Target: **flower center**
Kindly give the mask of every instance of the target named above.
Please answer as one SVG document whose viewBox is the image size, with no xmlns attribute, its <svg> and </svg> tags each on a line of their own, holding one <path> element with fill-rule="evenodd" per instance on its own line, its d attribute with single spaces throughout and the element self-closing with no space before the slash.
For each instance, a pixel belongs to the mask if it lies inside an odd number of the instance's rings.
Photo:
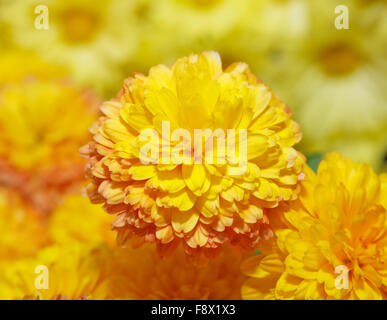
<svg viewBox="0 0 387 320">
<path fill-rule="evenodd" d="M 72 8 L 61 13 L 61 22 L 62 32 L 65 39 L 70 42 L 75 43 L 80 43 L 89 41 L 94 38 L 96 34 L 100 24 L 100 20 L 97 14 L 94 12 L 80 8 Z"/>
<path fill-rule="evenodd" d="M 352 48 L 342 44 L 337 44 L 322 51 L 319 57 L 320 64 L 325 72 L 332 75 L 343 75 L 348 74 L 354 71 L 358 66 L 361 62 L 361 58 L 359 54 Z"/>
</svg>

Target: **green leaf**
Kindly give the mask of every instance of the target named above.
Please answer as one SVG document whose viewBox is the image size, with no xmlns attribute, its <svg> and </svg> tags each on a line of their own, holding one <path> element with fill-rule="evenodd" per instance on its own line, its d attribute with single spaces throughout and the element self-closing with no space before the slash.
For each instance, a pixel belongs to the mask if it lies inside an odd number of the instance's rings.
<svg viewBox="0 0 387 320">
<path fill-rule="evenodd" d="M 323 154 L 319 153 L 311 153 L 306 155 L 307 160 L 307 164 L 311 167 L 314 172 L 316 172 L 319 164 L 323 158 Z"/>
</svg>

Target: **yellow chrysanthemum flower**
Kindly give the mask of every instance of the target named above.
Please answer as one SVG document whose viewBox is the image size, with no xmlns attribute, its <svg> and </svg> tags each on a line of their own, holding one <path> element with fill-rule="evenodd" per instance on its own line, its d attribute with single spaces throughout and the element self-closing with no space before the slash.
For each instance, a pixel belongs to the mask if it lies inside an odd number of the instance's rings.
<svg viewBox="0 0 387 320">
<path fill-rule="evenodd" d="M 112 224 L 118 232 L 118 242 L 123 245 L 133 236 L 139 236 L 143 241 L 156 242 L 164 255 L 182 242 L 188 254 L 203 253 L 209 256 L 226 241 L 241 247 L 253 249 L 260 237 L 270 237 L 270 214 L 268 208 L 276 207 L 281 201 L 295 199 L 298 193 L 298 182 L 302 177 L 303 157 L 291 147 L 301 139 L 301 133 L 296 123 L 291 120 L 288 108 L 273 95 L 269 88 L 255 78 L 250 72 L 246 64 L 236 63 L 223 71 L 219 55 L 213 51 L 180 59 L 170 68 L 162 65 L 151 68 L 148 76 L 138 74 L 126 80 L 118 98 L 104 103 L 101 109 L 104 115 L 92 129 L 94 140 L 81 151 L 89 159 L 87 174 L 93 180 L 87 189 L 90 197 L 94 203 L 105 203 L 105 210 L 118 215 Z M 239 134 L 235 141 L 239 141 L 239 151 L 242 144 L 246 142 L 246 172 L 236 171 L 234 159 L 210 162 L 198 163 L 196 158 L 203 155 L 198 142 L 191 138 L 196 129 L 221 130 L 235 129 L 238 133 L 245 130 L 247 138 Z M 154 151 L 158 142 L 166 141 L 163 127 L 165 122 L 169 122 L 172 129 L 178 128 L 186 131 L 190 138 L 183 140 L 186 158 L 179 164 L 151 163 L 145 164 L 141 156 L 145 143 L 141 137 L 145 129 L 164 136 L 152 146 Z M 208 138 L 205 152 L 212 151 L 214 156 L 222 147 L 207 149 Z M 227 130 L 227 139 L 233 139 Z M 236 145 L 231 143 L 227 150 Z"/>
<path fill-rule="evenodd" d="M 130 55 L 137 42 L 135 32 L 132 32 L 132 13 L 127 10 L 125 3 L 130 1 L 112 0 L 72 0 L 68 1 L 54 0 L 25 0 L 21 1 L 6 1 L 3 5 L 0 14 L 0 25 L 5 25 L 16 47 L 32 50 L 45 60 L 61 64 L 70 70 L 73 77 L 82 85 L 90 85 L 101 94 L 109 94 L 112 84 L 118 85 L 122 78 L 118 68 L 120 63 Z M 48 29 L 38 29 L 46 26 Z"/>
<path fill-rule="evenodd" d="M 4 186 L 16 188 L 20 192 L 43 212 L 47 212 L 51 210 L 57 199 L 64 192 L 78 186 L 83 179 L 83 170 L 84 162 L 79 158 L 78 149 L 87 139 L 87 129 L 97 116 L 96 100 L 91 92 L 84 92 L 64 81 L 56 80 L 39 80 L 35 76 L 18 82 L 12 82 L 2 85 L 0 90 L 0 183 Z"/>
<path fill-rule="evenodd" d="M 16 259 L 34 256 L 40 248 L 48 244 L 49 240 L 44 228 L 45 226 L 39 217 L 38 214 L 28 207 L 24 203 L 17 194 L 9 190 L 4 189 L 0 189 L 0 265 L 6 265 L 11 261 Z"/>
<path fill-rule="evenodd" d="M 265 248 L 261 250 L 263 254 L 247 259 L 242 266 L 242 270 L 251 277 L 243 286 L 242 295 L 244 299 L 387 299 L 387 199 L 386 175 L 379 177 L 374 173 L 369 165 L 353 163 L 348 159 L 344 159 L 336 153 L 332 153 L 321 163 L 316 176 L 311 170 L 306 172 L 306 178 L 302 185 L 302 191 L 299 199 L 289 204 L 284 210 L 283 220 L 285 226 L 276 231 L 276 240 L 265 244 Z"/>
<path fill-rule="evenodd" d="M 115 244 L 114 234 L 111 230 L 112 217 L 110 215 L 106 215 L 103 209 L 90 203 L 89 199 L 85 196 L 77 195 L 70 195 L 65 198 L 62 204 L 55 209 L 50 216 L 48 227 L 51 240 L 57 244 L 65 245 L 70 242 L 73 241 L 84 243 L 103 243 L 113 245 Z"/>
<path fill-rule="evenodd" d="M 149 244 L 137 249 L 108 248 L 102 245 L 83 245 L 72 242 L 62 246 L 54 246 L 43 249 L 36 258 L 20 260 L 6 266 L 0 276 L 0 299 L 138 299 L 240 299 L 240 290 L 242 283 L 245 279 L 239 268 L 240 262 L 240 256 L 230 248 L 225 248 L 219 256 L 203 268 L 196 268 L 184 262 L 184 254 L 182 250 L 177 251 L 170 259 L 158 259 L 154 246 Z"/>
</svg>

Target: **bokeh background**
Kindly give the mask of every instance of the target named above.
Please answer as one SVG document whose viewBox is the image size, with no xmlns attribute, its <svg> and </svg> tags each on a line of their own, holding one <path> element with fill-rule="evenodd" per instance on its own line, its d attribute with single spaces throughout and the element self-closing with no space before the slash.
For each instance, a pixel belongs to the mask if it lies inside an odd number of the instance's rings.
<svg viewBox="0 0 387 320">
<path fill-rule="evenodd" d="M 301 126 L 304 138 L 297 148 L 306 155 L 311 166 L 315 167 L 322 155 L 331 151 L 338 151 L 354 160 L 368 163 L 378 172 L 387 171 L 387 2 L 383 0 L 66 0 L 0 0 L 0 265 L 10 271 L 0 276 L 0 291 L 4 299 L 17 296 L 7 278 L 18 262 L 34 257 L 45 247 L 101 242 L 108 246 L 114 246 L 114 236 L 109 229 L 111 218 L 81 194 L 84 183 L 83 162 L 78 151 L 89 139 L 88 127 L 98 119 L 100 102 L 114 97 L 120 89 L 122 81 L 136 72 L 147 73 L 151 65 L 171 64 L 179 57 L 206 50 L 219 51 L 225 67 L 236 61 L 246 62 L 258 78 L 271 87 L 276 95 L 290 107 L 294 118 Z M 339 4 L 348 6 L 349 29 L 335 29 L 335 19 L 340 15 L 334 11 Z M 39 4 L 48 7 L 48 29 L 37 29 L 36 20 L 40 13 L 34 11 Z"/>
</svg>

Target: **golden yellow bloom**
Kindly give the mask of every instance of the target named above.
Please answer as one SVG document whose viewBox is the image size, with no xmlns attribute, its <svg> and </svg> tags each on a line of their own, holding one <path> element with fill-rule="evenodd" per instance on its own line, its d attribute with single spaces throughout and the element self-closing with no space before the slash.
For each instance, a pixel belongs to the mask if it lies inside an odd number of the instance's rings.
<svg viewBox="0 0 387 320">
<path fill-rule="evenodd" d="M 240 261 L 240 256 L 228 246 L 217 258 L 213 260 L 204 268 L 196 268 L 184 262 L 184 254 L 181 248 L 169 259 L 158 259 L 154 246 L 149 244 L 137 249 L 110 248 L 103 245 L 88 245 L 71 242 L 63 246 L 56 246 L 48 247 L 40 251 L 36 258 L 20 260 L 5 266 L 0 277 L 0 299 L 7 299 L 240 299 L 240 287 L 245 278 L 239 269 Z"/>
<path fill-rule="evenodd" d="M 103 209 L 90 203 L 89 199 L 85 196 L 77 195 L 70 195 L 65 198 L 62 204 L 57 207 L 51 214 L 49 219 L 48 228 L 51 240 L 56 244 L 66 245 L 68 242 L 74 241 L 84 243 L 103 243 L 113 245 L 115 244 L 114 234 L 111 230 L 111 224 L 112 218 L 110 215 L 106 215 Z"/>
<path fill-rule="evenodd" d="M 209 257 L 227 241 L 240 247 L 252 249 L 261 237 L 270 237 L 270 208 L 276 207 L 281 201 L 296 199 L 298 192 L 298 182 L 302 175 L 303 157 L 291 147 L 301 139 L 300 130 L 290 117 L 288 108 L 273 95 L 270 89 L 256 79 L 244 63 L 236 63 L 223 71 L 219 55 L 213 51 L 180 59 L 170 68 L 162 65 L 151 68 L 148 76 L 137 74 L 124 82 L 124 86 L 117 98 L 104 103 L 101 109 L 104 115 L 92 129 L 94 140 L 81 151 L 89 159 L 87 174 L 93 180 L 87 189 L 91 200 L 96 203 L 104 203 L 107 211 L 118 215 L 112 224 L 118 232 L 118 242 L 123 245 L 133 236 L 137 236 L 143 241 L 156 242 L 163 255 L 182 243 L 188 255 L 203 253 Z M 172 128 L 186 129 L 189 134 L 197 129 L 224 129 L 247 130 L 246 172 L 236 172 L 232 161 L 194 164 L 195 157 L 187 156 L 188 162 L 177 164 L 154 163 L 144 164 L 139 156 L 145 143 L 139 136 L 147 128 L 161 135 L 164 121 L 170 121 Z M 187 139 L 186 144 L 196 147 L 195 142 Z M 214 156 L 220 148 L 213 148 Z M 190 146 L 187 151 L 192 154 Z"/>
<path fill-rule="evenodd" d="M 43 212 L 49 212 L 61 194 L 78 186 L 83 177 L 82 169 L 84 162 L 79 159 L 78 148 L 87 140 L 87 129 L 97 116 L 96 100 L 90 92 L 83 92 L 65 81 L 55 80 L 40 80 L 36 77 L 30 77 L 21 81 L 7 83 L 0 87 L 0 167 L 1 185 L 15 188 Z"/>
<path fill-rule="evenodd" d="M 356 164 L 334 153 L 321 162 L 316 176 L 310 169 L 306 173 L 306 178 L 302 185 L 302 191 L 298 200 L 290 203 L 284 211 L 285 226 L 276 231 L 276 240 L 265 244 L 266 248 L 261 249 L 264 254 L 247 259 L 242 266 L 243 272 L 251 277 L 243 286 L 242 295 L 244 299 L 387 299 L 387 200 L 386 175 L 378 177 L 367 164 Z"/>
<path fill-rule="evenodd" d="M 7 266 L 0 277 L 0 298 L 5 299 L 41 299 L 45 300 L 70 299 L 106 299 L 106 291 L 98 291 L 98 289 L 107 278 L 106 261 L 105 262 L 107 249 L 102 246 L 95 246 L 83 245 L 73 242 L 65 246 L 54 246 L 48 247 L 40 251 L 36 258 L 19 260 L 14 263 Z"/>
<path fill-rule="evenodd" d="M 40 248 L 47 244 L 49 240 L 44 228 L 46 227 L 39 218 L 38 214 L 28 207 L 24 203 L 17 194 L 9 190 L 4 189 L 0 189 L 0 264 L 7 264 L 11 261 L 16 259 L 34 256 Z"/>
</svg>

